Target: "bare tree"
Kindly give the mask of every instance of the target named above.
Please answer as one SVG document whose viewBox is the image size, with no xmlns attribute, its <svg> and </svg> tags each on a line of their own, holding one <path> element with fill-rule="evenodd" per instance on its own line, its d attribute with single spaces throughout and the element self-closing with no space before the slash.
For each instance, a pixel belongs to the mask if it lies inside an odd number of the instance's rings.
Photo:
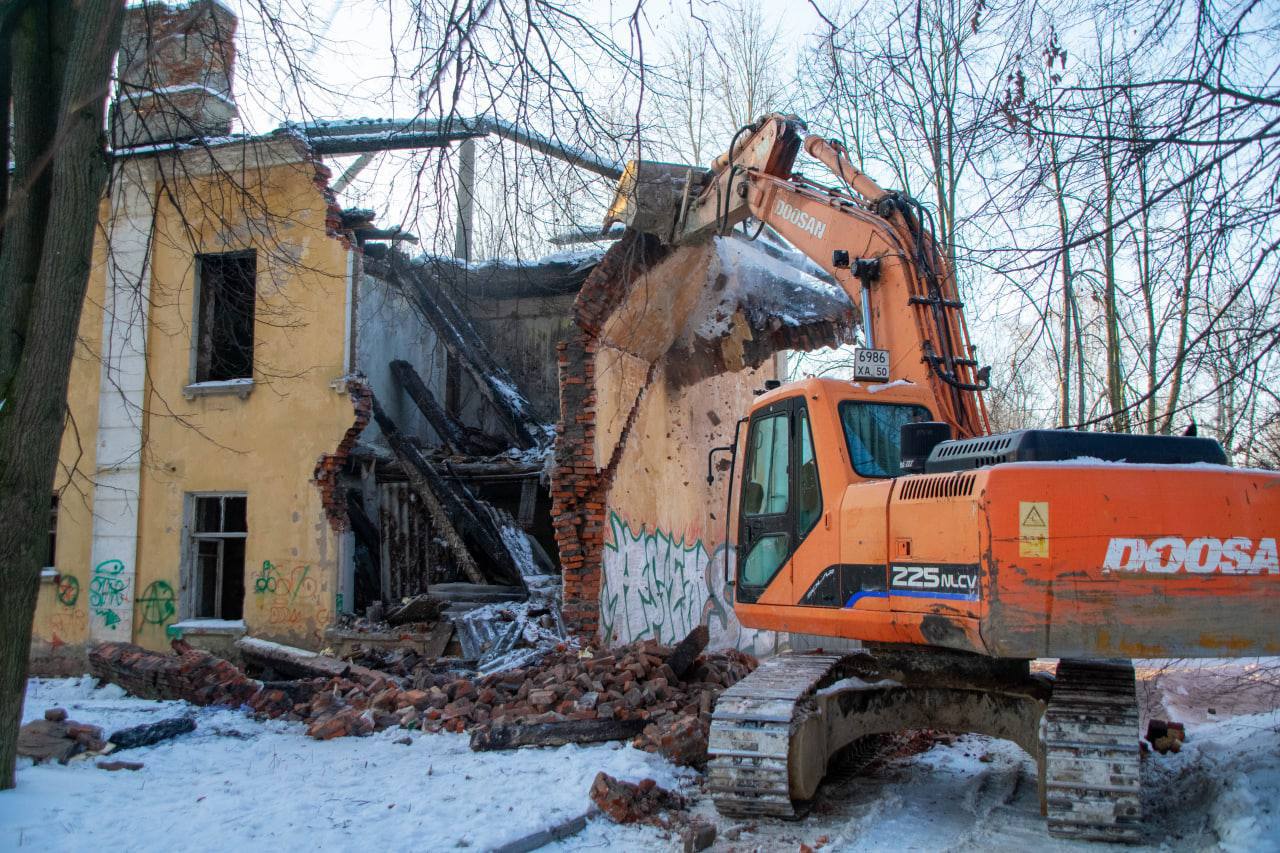
<svg viewBox="0 0 1280 853">
<path fill-rule="evenodd" d="M 17 731 L 21 718 L 46 514 L 66 411 L 66 392 L 76 332 L 87 283 L 99 200 L 108 172 L 103 125 L 111 62 L 119 37 L 123 4 L 117 0 L 36 0 L 6 4 L 0 11 L 0 139 L 7 141 L 0 164 L 14 163 L 10 183 L 0 188 L 0 209 L 4 212 L 0 251 L 0 503 L 0 551 L 6 558 L 0 572 L 0 779 L 0 789 L 14 786 Z"/>
</svg>

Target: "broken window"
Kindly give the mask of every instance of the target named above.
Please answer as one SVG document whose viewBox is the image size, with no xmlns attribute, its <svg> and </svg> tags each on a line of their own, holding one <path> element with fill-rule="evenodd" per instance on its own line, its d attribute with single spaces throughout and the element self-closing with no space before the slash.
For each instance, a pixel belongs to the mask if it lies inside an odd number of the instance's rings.
<svg viewBox="0 0 1280 853">
<path fill-rule="evenodd" d="M 59 498 L 56 494 L 51 497 L 51 506 L 48 527 L 48 548 L 44 567 L 54 567 L 56 564 L 56 551 L 57 529 L 59 502 Z"/>
<path fill-rule="evenodd" d="M 192 497 L 192 515 L 190 527 L 190 557 L 191 575 L 188 579 L 188 587 L 192 592 L 193 611 L 196 618 L 237 620 L 243 617 L 245 585 L 245 545 L 247 534 L 247 498 L 242 495 L 201 495 Z"/>
<path fill-rule="evenodd" d="M 256 253 L 250 251 L 199 256 L 199 281 L 197 291 L 195 359 L 195 382 L 223 381 L 253 378 L 254 312 L 256 293 Z"/>
</svg>

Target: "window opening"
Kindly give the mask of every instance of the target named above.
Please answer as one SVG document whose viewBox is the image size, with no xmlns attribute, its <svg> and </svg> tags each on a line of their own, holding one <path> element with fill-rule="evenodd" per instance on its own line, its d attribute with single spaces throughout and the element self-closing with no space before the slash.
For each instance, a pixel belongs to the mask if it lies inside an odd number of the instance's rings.
<svg viewBox="0 0 1280 853">
<path fill-rule="evenodd" d="M 243 618 L 245 583 L 245 544 L 247 536 L 247 497 L 232 495 L 194 496 L 190 545 L 193 574 L 191 585 L 194 593 L 194 617 L 236 620 Z"/>
<path fill-rule="evenodd" d="M 196 336 L 195 382 L 206 382 L 253 378 L 254 316 L 256 296 L 256 255 L 253 251 L 199 256 L 199 276 Z"/>
<path fill-rule="evenodd" d="M 922 406 L 907 404 L 890 404 L 843 401 L 838 407 L 854 471 L 864 477 L 901 477 L 900 428 L 906 423 L 931 421 L 930 412 Z"/>
</svg>

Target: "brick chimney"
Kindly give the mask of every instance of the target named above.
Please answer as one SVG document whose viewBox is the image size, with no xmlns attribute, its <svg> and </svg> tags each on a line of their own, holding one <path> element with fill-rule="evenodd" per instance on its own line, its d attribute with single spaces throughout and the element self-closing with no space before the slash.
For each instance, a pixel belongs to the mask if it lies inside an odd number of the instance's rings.
<svg viewBox="0 0 1280 853">
<path fill-rule="evenodd" d="M 182 6 L 151 2 L 127 9 L 117 63 L 119 91 L 112 113 L 112 141 L 116 149 L 229 134 L 237 110 L 232 96 L 232 80 L 235 52 L 236 15 L 216 0 L 195 0 Z"/>
</svg>

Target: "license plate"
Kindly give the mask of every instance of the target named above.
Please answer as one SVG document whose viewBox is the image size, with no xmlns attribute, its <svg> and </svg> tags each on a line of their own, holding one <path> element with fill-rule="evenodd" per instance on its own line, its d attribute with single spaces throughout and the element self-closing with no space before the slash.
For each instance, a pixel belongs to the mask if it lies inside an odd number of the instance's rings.
<svg viewBox="0 0 1280 853">
<path fill-rule="evenodd" d="M 889 351 L 881 349 L 854 348 L 854 380 L 886 381 L 889 379 Z"/>
</svg>

